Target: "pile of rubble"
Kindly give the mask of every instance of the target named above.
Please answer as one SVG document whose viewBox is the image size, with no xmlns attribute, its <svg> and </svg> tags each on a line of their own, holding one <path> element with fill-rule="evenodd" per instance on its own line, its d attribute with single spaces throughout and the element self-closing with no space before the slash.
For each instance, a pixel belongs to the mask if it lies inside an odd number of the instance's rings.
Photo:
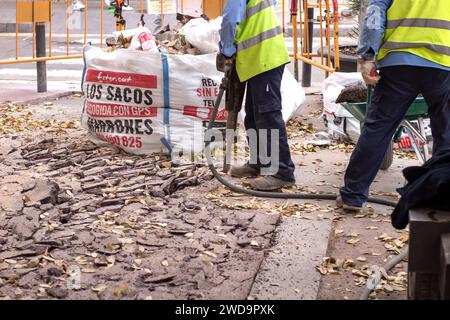
<svg viewBox="0 0 450 320">
<path fill-rule="evenodd" d="M 176 31 L 169 30 L 155 35 L 157 45 L 166 52 L 170 54 L 184 54 L 199 55 L 202 53 L 198 49 L 194 47 L 187 41 L 185 36 L 180 34 Z"/>
<path fill-rule="evenodd" d="M 245 299 L 264 255 L 263 249 L 269 247 L 271 238 L 279 217 L 252 210 L 232 210 L 218 207 L 203 196 L 217 186 L 207 168 L 196 164 L 175 165 L 161 155 L 144 157 L 124 154 L 110 148 L 100 148 L 90 143 L 80 130 L 67 129 L 62 132 L 40 130 L 33 136 L 10 134 L 1 138 L 0 145 L 9 147 L 0 149 L 0 269 L 0 298 L 27 299 L 33 298 L 82 299 Z"/>
</svg>

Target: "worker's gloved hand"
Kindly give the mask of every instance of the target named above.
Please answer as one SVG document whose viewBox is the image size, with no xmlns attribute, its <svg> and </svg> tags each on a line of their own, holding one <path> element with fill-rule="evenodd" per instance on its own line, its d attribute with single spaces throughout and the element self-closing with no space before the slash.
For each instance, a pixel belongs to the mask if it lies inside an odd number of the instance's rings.
<svg viewBox="0 0 450 320">
<path fill-rule="evenodd" d="M 359 58 L 358 62 L 361 72 L 363 78 L 366 84 L 374 87 L 377 85 L 381 78 L 377 70 L 377 69 L 375 61 L 367 61 Z"/>
<path fill-rule="evenodd" d="M 221 53 L 218 53 L 216 59 L 216 67 L 218 71 L 223 72 L 227 72 L 226 67 L 232 65 L 234 61 L 234 56 L 230 58 L 231 57 L 227 57 Z"/>
</svg>

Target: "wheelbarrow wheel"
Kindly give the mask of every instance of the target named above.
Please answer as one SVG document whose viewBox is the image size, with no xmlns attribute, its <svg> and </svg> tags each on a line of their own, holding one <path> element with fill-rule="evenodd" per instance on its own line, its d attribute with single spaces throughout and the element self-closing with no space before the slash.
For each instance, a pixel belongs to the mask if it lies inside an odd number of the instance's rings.
<svg viewBox="0 0 450 320">
<path fill-rule="evenodd" d="M 394 157 L 394 144 L 395 143 L 391 142 L 383 160 L 381 167 L 381 170 L 387 170 L 392 166 Z"/>
</svg>

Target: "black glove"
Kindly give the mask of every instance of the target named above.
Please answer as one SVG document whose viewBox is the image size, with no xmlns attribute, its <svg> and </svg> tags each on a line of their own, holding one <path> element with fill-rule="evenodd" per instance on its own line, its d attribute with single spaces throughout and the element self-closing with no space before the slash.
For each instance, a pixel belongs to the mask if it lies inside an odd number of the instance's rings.
<svg viewBox="0 0 450 320">
<path fill-rule="evenodd" d="M 216 67 L 218 71 L 222 72 L 226 72 L 227 67 L 231 67 L 234 61 L 234 56 L 230 58 L 228 57 L 227 57 L 221 53 L 218 53 L 216 59 Z"/>
</svg>

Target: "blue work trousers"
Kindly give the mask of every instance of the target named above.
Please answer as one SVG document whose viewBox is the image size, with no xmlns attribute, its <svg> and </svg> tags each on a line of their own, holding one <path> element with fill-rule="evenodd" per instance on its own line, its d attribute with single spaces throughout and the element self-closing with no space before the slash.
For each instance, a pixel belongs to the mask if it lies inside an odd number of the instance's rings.
<svg viewBox="0 0 450 320">
<path fill-rule="evenodd" d="M 278 166 L 275 165 L 279 170 L 272 175 L 282 180 L 289 181 L 295 181 L 294 173 L 295 166 L 292 160 L 290 151 L 285 123 L 283 119 L 282 112 L 281 83 L 285 67 L 284 65 L 251 78 L 247 83 L 247 92 L 245 108 L 246 113 L 245 124 L 246 130 L 252 130 L 257 132 L 258 141 L 256 145 L 249 140 L 250 149 L 255 151 L 258 155 L 256 159 L 251 157 L 250 164 L 257 167 L 274 167 L 273 164 L 261 163 L 260 155 L 261 155 L 260 141 L 259 137 L 264 137 L 265 131 L 260 130 L 267 130 L 267 150 L 263 150 L 263 156 L 272 156 L 272 145 L 279 150 L 279 157 Z M 271 130 L 277 130 L 279 134 L 279 140 L 271 142 Z"/>
<path fill-rule="evenodd" d="M 450 148 L 450 72 L 441 69 L 409 66 L 393 66 L 380 69 L 381 80 L 375 89 L 368 108 L 365 123 L 360 138 L 351 158 L 345 177 L 345 187 L 341 189 L 341 195 L 344 202 L 348 205 L 360 207 L 367 201 L 370 187 L 376 177 L 392 139 L 396 131 L 411 105 L 419 94 L 423 95 L 429 107 L 429 112 L 433 137 L 433 153 Z"/>
</svg>

